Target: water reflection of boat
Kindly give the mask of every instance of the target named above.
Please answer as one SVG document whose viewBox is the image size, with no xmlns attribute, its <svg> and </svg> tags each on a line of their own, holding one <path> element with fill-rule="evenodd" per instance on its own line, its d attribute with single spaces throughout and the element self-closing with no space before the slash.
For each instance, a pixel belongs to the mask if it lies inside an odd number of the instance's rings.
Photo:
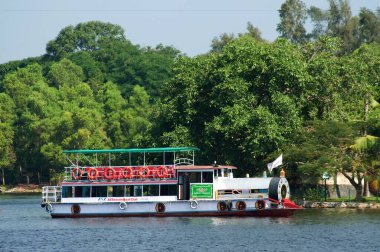
<svg viewBox="0 0 380 252">
<path fill-rule="evenodd" d="M 64 151 L 72 165 L 65 168 L 65 179 L 60 186 L 47 186 L 43 188 L 42 199 L 42 206 L 54 217 L 92 217 L 113 216 L 122 217 L 145 216 L 263 216 L 284 217 L 292 215 L 299 207 L 289 200 L 290 192 L 288 182 L 285 177 L 251 178 L 234 178 L 233 172 L 237 167 L 226 165 L 194 165 L 196 147 L 177 147 L 175 148 L 119 149 L 109 150 L 72 150 Z M 120 165 L 112 165 L 111 160 L 113 156 L 117 162 L 125 162 Z M 103 161 L 104 155 L 108 156 L 106 165 L 99 164 Z M 160 165 L 152 165 L 160 159 Z M 89 153 L 95 157 L 89 158 Z"/>
</svg>

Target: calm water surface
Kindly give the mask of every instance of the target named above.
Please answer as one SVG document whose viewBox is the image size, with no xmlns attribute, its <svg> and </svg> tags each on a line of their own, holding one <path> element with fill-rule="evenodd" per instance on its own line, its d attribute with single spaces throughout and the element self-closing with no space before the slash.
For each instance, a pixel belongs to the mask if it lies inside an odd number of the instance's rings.
<svg viewBox="0 0 380 252">
<path fill-rule="evenodd" d="M 335 210 L 331 209 L 315 210 L 308 209 L 300 212 L 290 218 L 264 218 L 240 217 L 218 218 L 200 217 L 178 218 L 105 218 L 75 219 L 52 219 L 39 205 L 41 195 L 0 195 L 0 251 L 151 251 L 380 251 L 380 210 Z"/>
</svg>

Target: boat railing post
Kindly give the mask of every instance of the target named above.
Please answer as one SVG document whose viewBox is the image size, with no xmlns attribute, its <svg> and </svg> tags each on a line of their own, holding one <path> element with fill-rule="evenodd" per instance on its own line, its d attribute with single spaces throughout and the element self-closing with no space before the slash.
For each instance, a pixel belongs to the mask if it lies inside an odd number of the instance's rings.
<svg viewBox="0 0 380 252">
<path fill-rule="evenodd" d="M 57 187 L 54 187 L 54 202 L 57 202 Z"/>
</svg>

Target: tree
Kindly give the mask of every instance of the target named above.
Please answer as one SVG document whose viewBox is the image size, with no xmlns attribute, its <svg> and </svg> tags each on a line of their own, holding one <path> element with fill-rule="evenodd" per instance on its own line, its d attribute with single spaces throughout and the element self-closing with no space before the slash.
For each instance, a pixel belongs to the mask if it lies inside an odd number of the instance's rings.
<svg viewBox="0 0 380 252">
<path fill-rule="evenodd" d="M 247 32 L 245 33 L 239 33 L 239 37 L 244 36 L 249 36 L 257 40 L 257 41 L 264 42 L 264 40 L 261 36 L 261 32 L 258 27 L 253 26 L 253 24 L 249 22 L 247 24 Z"/>
<path fill-rule="evenodd" d="M 307 16 L 307 12 L 305 4 L 299 0 L 287 0 L 281 5 L 281 9 L 279 11 L 280 18 L 280 22 L 277 26 L 277 30 L 280 34 L 281 37 L 288 39 L 294 43 L 302 43 L 307 41 L 306 29 L 304 27 L 306 20 Z"/>
<path fill-rule="evenodd" d="M 90 52 L 85 51 L 81 51 L 70 55 L 69 59 L 72 62 L 76 65 L 82 68 L 84 76 L 83 82 L 84 81 L 91 85 L 91 88 L 96 91 L 99 89 L 105 78 L 105 73 L 103 73 L 102 68 L 102 64 L 95 59 Z"/>
<path fill-rule="evenodd" d="M 122 96 L 120 91 L 116 85 L 111 82 L 107 82 L 102 86 L 97 95 L 97 100 L 103 104 L 103 112 L 105 124 L 105 128 L 106 132 L 112 143 L 113 147 L 118 148 L 125 148 L 131 144 L 127 141 L 128 135 L 127 128 L 128 130 L 129 118 L 127 112 L 127 102 Z"/>
<path fill-rule="evenodd" d="M 78 66 L 71 62 L 70 60 L 66 59 L 62 59 L 62 60 L 52 65 L 49 72 L 48 77 L 50 81 L 55 87 L 59 88 L 64 85 L 68 85 L 73 86 L 80 84 L 84 78 L 83 74 L 83 70 Z"/>
<path fill-rule="evenodd" d="M 378 15 L 370 10 L 365 8 L 361 8 L 359 15 L 359 23 L 360 39 L 360 43 L 368 43 L 375 42 L 380 43 L 380 15 Z"/>
<path fill-rule="evenodd" d="M 16 158 L 16 164 L 24 174 L 32 172 L 36 175 L 46 168 L 40 148 L 48 139 L 51 132 L 45 125 L 46 118 L 52 115 L 57 108 L 57 96 L 54 88 L 49 87 L 45 81 L 43 76 L 41 67 L 37 64 L 31 64 L 5 76 L 4 83 L 5 92 L 11 96 L 16 106 L 15 111 L 16 116 L 13 130 L 15 133 L 14 144 L 13 142 Z"/>
<path fill-rule="evenodd" d="M 56 39 L 49 42 L 46 48 L 47 54 L 55 58 L 60 59 L 65 57 L 72 53 L 79 51 L 95 51 L 99 50 L 105 45 L 114 43 L 119 42 L 124 42 L 126 41 L 123 28 L 118 25 L 111 24 L 98 21 L 92 21 L 84 23 L 80 23 L 74 27 L 72 26 L 68 26 L 61 30 Z"/>
<path fill-rule="evenodd" d="M 303 46 L 303 51 L 307 65 L 307 69 L 310 78 L 307 82 L 305 107 L 303 109 L 302 114 L 306 120 L 338 120 L 347 119 L 348 115 L 344 112 L 347 111 L 341 106 L 344 100 L 347 98 L 346 93 L 348 88 L 344 86 L 344 84 L 341 72 L 343 68 L 341 58 L 337 55 L 341 47 L 341 42 L 339 39 L 328 37 L 323 37 L 316 41 L 308 43 Z"/>
<path fill-rule="evenodd" d="M 314 23 L 314 28 L 310 36 L 317 40 L 320 36 L 324 36 L 337 37 L 341 39 L 343 43 L 342 47 L 341 54 L 346 54 L 351 52 L 359 46 L 359 17 L 353 17 L 352 14 L 349 2 L 346 0 L 329 0 L 329 8 L 326 12 L 314 6 L 310 7 L 308 12 L 312 22 Z"/>
<path fill-rule="evenodd" d="M 308 14 L 314 27 L 310 35 L 310 38 L 312 38 L 316 40 L 321 37 L 327 35 L 328 15 L 329 15 L 328 11 L 321 10 L 321 9 L 314 6 L 311 6 L 308 10 Z"/>
<path fill-rule="evenodd" d="M 296 136 L 295 143 L 285 148 L 285 156 L 288 161 L 289 171 L 288 176 L 292 177 L 301 175 L 301 179 L 300 183 L 305 184 L 315 184 L 320 181 L 324 172 L 327 172 L 335 176 L 339 173 L 345 176 L 356 190 L 356 199 L 359 200 L 363 197 L 363 189 L 362 184 L 366 171 L 366 167 L 362 165 L 361 160 L 352 150 L 351 146 L 358 135 L 360 131 L 354 125 L 343 122 L 333 121 L 311 121 L 304 125 L 304 128 Z"/>
<path fill-rule="evenodd" d="M 169 139 L 186 143 L 193 143 L 204 151 L 203 159 L 208 161 L 213 160 L 235 164 L 245 168 L 251 167 L 257 162 L 261 162 L 266 155 L 278 149 L 301 123 L 297 107 L 302 105 L 299 98 L 303 96 L 304 80 L 308 78 L 302 56 L 294 45 L 284 40 L 280 40 L 272 44 L 261 43 L 249 36 L 242 36 L 227 44 L 220 53 L 200 56 L 193 59 L 181 58 L 174 70 L 175 74 L 166 87 L 166 91 L 162 106 L 163 110 L 161 127 L 163 131 L 161 137 L 167 144 Z M 179 137 L 175 138 L 174 135 L 181 132 L 187 139 Z M 256 167 L 255 172 L 259 171 Z"/>
<path fill-rule="evenodd" d="M 8 95 L 4 93 L 0 93 L 0 167 L 2 171 L 2 185 L 5 186 L 5 168 L 10 168 L 12 164 L 13 164 L 15 160 L 15 156 L 13 148 L 14 133 L 13 129 L 13 125 L 15 118 L 15 112 L 14 114 L 15 105 L 12 100 Z"/>
<path fill-rule="evenodd" d="M 224 33 L 218 36 L 219 37 L 214 37 L 211 43 L 211 52 L 220 52 L 224 47 L 225 46 L 235 38 L 235 35 L 231 33 L 230 34 L 226 33 Z"/>
<path fill-rule="evenodd" d="M 150 120 L 152 109 L 149 100 L 150 98 L 144 88 L 137 85 L 134 87 L 130 96 L 128 99 L 127 112 L 126 110 L 128 120 L 127 129 L 127 141 L 131 146 L 140 147 L 143 142 L 145 142 L 149 132 L 152 126 L 152 122 Z"/>
<path fill-rule="evenodd" d="M 235 39 L 235 35 L 233 33 L 227 34 L 229 33 L 224 33 L 214 38 L 211 43 L 211 48 L 210 52 L 221 52 L 224 47 Z M 247 36 L 251 37 L 257 40 L 258 41 L 263 42 L 264 40 L 261 36 L 261 31 L 251 23 L 249 21 L 247 24 L 246 32 L 238 34 L 238 37 Z"/>
</svg>

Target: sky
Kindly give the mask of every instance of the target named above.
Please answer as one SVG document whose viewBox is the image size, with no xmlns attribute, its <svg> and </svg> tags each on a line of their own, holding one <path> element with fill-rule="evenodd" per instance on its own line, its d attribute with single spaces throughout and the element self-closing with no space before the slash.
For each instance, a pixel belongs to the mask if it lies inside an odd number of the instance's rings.
<svg viewBox="0 0 380 252">
<path fill-rule="evenodd" d="M 271 41 L 275 40 L 278 36 L 276 29 L 279 19 L 278 11 L 285 0 L 0 0 L 0 64 L 13 60 L 18 60 L 30 57 L 40 56 L 45 53 L 46 44 L 57 36 L 61 29 L 67 26 L 93 20 L 108 22 L 122 26 L 125 30 L 125 35 L 132 43 L 144 46 L 155 46 L 159 44 L 173 46 L 189 56 L 193 56 L 204 53 L 210 50 L 210 45 L 213 38 L 225 32 L 237 34 L 246 31 L 247 23 L 250 22 L 260 30 L 264 39 Z M 362 6 L 375 11 L 380 5 L 380 0 L 350 0 L 351 8 L 355 16 Z M 302 0 L 308 7 L 313 5 L 323 9 L 328 9 L 327 0 Z"/>
</svg>

